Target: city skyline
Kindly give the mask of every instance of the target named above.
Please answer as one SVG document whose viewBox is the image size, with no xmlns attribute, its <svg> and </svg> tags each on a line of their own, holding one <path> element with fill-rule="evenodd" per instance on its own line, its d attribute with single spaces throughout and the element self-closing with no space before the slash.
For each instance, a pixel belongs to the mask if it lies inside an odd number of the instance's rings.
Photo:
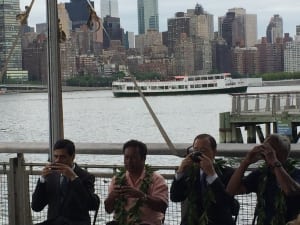
<svg viewBox="0 0 300 225">
<path fill-rule="evenodd" d="M 300 25 L 300 20 L 297 22 L 298 14 L 298 10 L 300 7 L 300 1 L 294 0 L 288 0 L 284 1 L 278 0 L 269 0 L 261 1 L 255 0 L 251 1 L 233 0 L 229 2 L 224 0 L 203 0 L 199 1 L 189 0 L 184 1 L 178 0 L 159 0 L 158 4 L 159 10 L 159 22 L 160 32 L 167 30 L 167 19 L 173 17 L 176 12 L 181 11 L 186 12 L 187 9 L 192 9 L 198 3 L 209 13 L 214 15 L 214 28 L 217 32 L 217 23 L 218 17 L 225 15 L 229 8 L 240 7 L 245 8 L 247 13 L 252 14 L 257 14 L 258 28 L 258 38 L 266 35 L 266 30 L 271 18 L 275 14 L 279 14 L 283 19 L 283 33 L 289 33 L 293 38 L 296 33 L 296 25 Z M 121 26 L 127 31 L 131 31 L 138 35 L 137 0 L 119 0 L 119 13 L 121 20 Z M 35 23 L 42 23 L 46 21 L 46 13 L 45 1 L 36 1 L 33 7 L 29 20 L 29 25 L 35 27 Z M 100 17 L 100 0 L 94 1 L 96 11 Z M 31 2 L 28 0 L 20 0 L 20 4 L 21 10 Z M 58 3 L 63 2 L 71 2 L 68 0 L 58 0 Z"/>
</svg>

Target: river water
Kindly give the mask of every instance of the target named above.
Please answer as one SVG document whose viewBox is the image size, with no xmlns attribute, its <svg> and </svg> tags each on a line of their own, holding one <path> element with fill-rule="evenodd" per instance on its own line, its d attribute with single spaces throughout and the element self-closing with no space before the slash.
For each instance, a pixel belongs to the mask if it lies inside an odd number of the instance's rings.
<svg viewBox="0 0 300 225">
<path fill-rule="evenodd" d="M 67 92 L 63 93 L 64 131 L 65 137 L 77 142 L 121 143 L 133 138 L 146 142 L 164 143 L 164 141 L 141 98 L 137 97 L 127 98 L 115 98 L 110 90 L 103 91 L 93 91 Z M 219 141 L 219 113 L 231 110 L 231 96 L 226 94 L 218 94 L 214 95 L 196 95 L 172 96 L 146 97 L 172 142 L 177 143 L 190 143 L 196 134 L 205 132 L 213 135 Z M 48 124 L 48 93 L 18 93 L 20 94 L 0 95 L 0 142 L 47 142 L 49 139 Z M 258 92 L 279 91 L 298 91 L 300 86 L 280 86 L 276 87 L 249 87 L 248 93 Z"/>
<path fill-rule="evenodd" d="M 147 143 L 163 143 L 164 140 L 149 113 L 141 98 L 137 97 L 125 98 L 115 98 L 110 90 L 102 91 L 89 91 L 67 92 L 63 92 L 64 132 L 65 138 L 71 139 L 76 143 L 81 142 L 104 143 L 122 143 L 130 139 L 137 139 Z M 214 95 L 194 95 L 172 96 L 147 97 L 148 101 L 161 123 L 169 137 L 173 143 L 192 143 L 193 138 L 200 133 L 208 133 L 214 136 L 218 143 L 219 137 L 219 113 L 231 110 L 231 95 L 225 94 L 216 94 Z M 48 93 L 18 93 L 16 94 L 0 95 L 0 142 L 48 142 L 49 138 L 48 105 Z M 279 91 L 299 91 L 299 86 L 275 86 L 271 87 L 248 87 L 248 93 Z M 113 156 L 108 159 L 102 157 L 96 162 L 104 164 L 119 161 L 121 157 Z M 171 159 L 168 157 L 159 157 L 159 162 L 155 158 L 150 162 L 154 164 L 158 163 L 163 164 L 162 160 L 166 159 L 166 163 Z M 45 155 L 41 160 L 41 156 L 34 155 L 29 157 L 33 161 L 47 160 Z M 88 163 L 97 159 L 86 156 L 82 156 L 81 160 Z M 8 156 L 4 158 L 2 154 L 0 161 L 6 161 Z"/>
</svg>

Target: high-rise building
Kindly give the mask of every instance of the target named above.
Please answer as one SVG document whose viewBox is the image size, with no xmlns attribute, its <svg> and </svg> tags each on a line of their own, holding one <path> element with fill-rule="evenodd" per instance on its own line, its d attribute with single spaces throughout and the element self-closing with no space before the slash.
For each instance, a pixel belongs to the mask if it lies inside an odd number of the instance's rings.
<svg viewBox="0 0 300 225">
<path fill-rule="evenodd" d="M 296 35 L 299 36 L 300 36 L 300 25 L 297 25 L 296 28 Z"/>
<path fill-rule="evenodd" d="M 202 38 L 206 40 L 213 40 L 214 36 L 214 32 L 213 15 L 209 14 L 205 12 L 202 6 L 198 4 L 196 4 L 195 9 L 188 9 L 187 12 L 187 16 L 190 17 L 190 36 L 193 37 L 198 37 Z"/>
<path fill-rule="evenodd" d="M 70 32 L 72 29 L 72 23 L 69 17 L 69 15 L 65 7 L 65 4 L 63 3 L 59 3 L 57 6 L 58 11 L 59 25 L 62 30 L 65 34 L 66 35 L 66 39 L 69 39 L 70 37 Z"/>
<path fill-rule="evenodd" d="M 283 22 L 282 17 L 281 17 L 277 14 L 275 14 L 271 19 L 267 27 L 266 34 L 268 44 L 269 43 L 276 43 L 277 38 L 283 38 Z"/>
<path fill-rule="evenodd" d="M 158 0 L 137 0 L 138 18 L 138 33 L 140 34 L 144 34 L 149 29 L 156 29 L 158 32 L 159 30 L 159 24 L 158 5 Z"/>
<path fill-rule="evenodd" d="M 194 53 L 193 48 L 194 48 L 192 40 L 188 37 L 186 33 L 181 33 L 179 38 L 176 43 L 174 47 L 175 68 L 175 70 L 176 74 L 181 75 L 189 75 L 194 74 Z"/>
<path fill-rule="evenodd" d="M 287 72 L 300 72 L 300 40 L 296 40 L 292 42 L 287 42 L 284 51 L 284 71 Z"/>
<path fill-rule="evenodd" d="M 177 12 L 174 18 L 169 18 L 167 22 L 168 23 L 167 42 L 168 50 L 170 54 L 174 52 L 174 47 L 176 42 L 180 37 L 183 32 L 189 36 L 190 34 L 190 17 L 189 17 L 183 12 Z"/>
<path fill-rule="evenodd" d="M 225 16 L 219 18 L 219 26 L 221 29 L 220 33 L 230 47 L 236 47 L 234 46 L 245 47 L 251 47 L 255 45 L 257 40 L 257 15 L 253 14 L 246 14 L 246 10 L 242 8 L 233 8 L 229 9 Z"/>
<path fill-rule="evenodd" d="M 20 4 L 19 0 L 2 0 L 0 3 L 0 25 L 1 29 L 0 30 L 0 47 L 1 51 L 0 58 L 0 69 L 1 73 L 6 66 L 6 72 L 0 75 L 0 80 L 2 77 L 2 75 L 6 75 L 6 77 L 11 78 L 16 78 L 26 80 L 28 79 L 28 74 L 23 74 L 22 67 L 21 39 L 18 40 L 13 52 L 8 62 L 7 59 L 9 55 L 17 36 L 20 29 L 19 21 L 16 20 L 16 16 L 20 13 L 19 3 Z"/>
<path fill-rule="evenodd" d="M 258 50 L 258 73 L 282 72 L 283 70 L 283 42 L 269 43 L 267 42 L 266 37 L 263 37 L 260 44 L 256 44 L 256 46 Z"/>
<path fill-rule="evenodd" d="M 72 30 L 75 30 L 76 28 L 80 28 L 81 25 L 87 24 L 87 20 L 88 21 L 90 15 L 89 8 L 88 4 L 86 0 L 71 0 L 71 2 L 69 3 L 65 3 L 65 7 L 69 15 L 69 17 L 72 22 Z M 94 1 L 91 1 L 92 6 L 94 7 Z"/>
<path fill-rule="evenodd" d="M 123 45 L 124 39 L 124 30 L 121 28 L 120 23 L 120 18 L 107 16 L 104 18 L 103 25 L 103 26 L 105 30 L 103 37 L 103 48 L 106 49 L 110 47 L 110 42 L 112 41 L 119 40 Z"/>
<path fill-rule="evenodd" d="M 115 17 L 119 17 L 118 2 L 118 0 L 101 0 L 101 17 L 103 18 L 107 16 Z"/>
</svg>

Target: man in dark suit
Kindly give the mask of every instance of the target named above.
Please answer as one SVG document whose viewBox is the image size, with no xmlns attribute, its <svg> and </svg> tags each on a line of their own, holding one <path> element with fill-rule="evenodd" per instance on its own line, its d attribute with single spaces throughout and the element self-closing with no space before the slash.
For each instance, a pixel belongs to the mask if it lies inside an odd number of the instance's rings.
<svg viewBox="0 0 300 225">
<path fill-rule="evenodd" d="M 235 202 L 233 197 L 226 193 L 226 186 L 230 178 L 234 171 L 231 167 L 226 166 L 223 160 L 215 160 L 215 156 L 217 152 L 215 139 L 211 136 L 207 134 L 201 134 L 195 137 L 193 144 L 190 148 L 192 149 L 183 160 L 177 171 L 171 187 L 170 197 L 173 202 L 184 202 L 185 204 L 181 225 L 231 225 L 235 223 L 232 217 Z"/>
<path fill-rule="evenodd" d="M 43 210 L 46 205 L 48 205 L 47 221 L 39 224 L 48 225 L 91 225 L 91 220 L 89 214 L 89 210 L 97 210 L 100 202 L 99 197 L 94 192 L 94 184 L 95 178 L 93 175 L 82 169 L 74 162 L 75 154 L 75 147 L 73 142 L 67 139 L 57 140 L 54 146 L 54 152 L 53 154 L 54 162 L 45 166 L 42 171 L 42 174 L 38 181 L 36 188 L 32 196 L 32 209 L 38 212 Z"/>
</svg>

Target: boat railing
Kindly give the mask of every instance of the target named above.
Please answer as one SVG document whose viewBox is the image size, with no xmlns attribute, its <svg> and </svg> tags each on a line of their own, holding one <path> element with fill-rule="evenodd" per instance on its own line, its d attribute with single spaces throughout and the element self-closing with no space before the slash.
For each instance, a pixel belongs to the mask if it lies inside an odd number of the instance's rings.
<svg viewBox="0 0 300 225">
<path fill-rule="evenodd" d="M 232 94 L 232 107 L 231 114 L 245 114 L 258 113 L 275 115 L 283 112 L 284 111 L 291 113 L 299 113 L 300 105 L 300 92 L 272 92 L 268 93 L 244 93 Z"/>
<path fill-rule="evenodd" d="M 23 144 L 23 150 L 20 146 L 13 150 L 13 145 L 5 144 L 0 147 L 0 153 L 8 153 L 10 157 L 8 161 L 0 163 L 0 225 L 13 225 L 38 223 L 46 219 L 46 209 L 38 213 L 31 211 L 30 206 L 31 196 L 41 172 L 44 163 L 37 162 L 25 162 L 24 155 L 31 153 L 45 153 L 47 149 L 44 145 L 30 144 Z M 96 163 L 79 164 L 90 172 L 94 174 L 96 178 L 95 185 L 95 192 L 101 197 L 101 203 L 99 212 L 97 218 L 97 224 L 103 224 L 113 218 L 105 212 L 103 202 L 107 195 L 108 186 L 114 173 L 121 165 L 101 165 Z M 236 196 L 241 205 L 237 224 L 250 224 L 253 217 L 253 212 L 256 202 L 256 198 L 254 194 Z M 80 160 L 81 154 L 88 155 L 96 154 L 99 155 L 105 155 L 110 154 L 115 155 L 119 154 L 121 156 L 120 144 L 111 144 L 109 149 L 104 145 L 96 150 L 90 145 L 84 144 L 85 148 L 79 144 L 76 158 Z M 219 157 L 230 157 L 230 162 L 234 163 L 234 158 L 245 154 L 253 145 L 220 145 L 220 149 L 218 153 Z M 170 202 L 166 213 L 165 224 L 175 225 L 180 224 L 182 207 L 180 203 L 176 203 Z M 158 166 L 154 166 L 165 178 L 169 187 L 170 187 L 177 167 L 171 161 L 169 165 Z M 149 155 L 172 155 L 164 144 L 150 144 Z M 185 150 L 181 146 L 189 146 L 185 144 L 175 145 L 180 153 L 184 154 Z M 300 159 L 300 150 L 297 148 L 293 155 Z M 90 215 L 93 216 L 93 211 Z M 294 151 L 295 145 L 293 147 Z"/>
</svg>

